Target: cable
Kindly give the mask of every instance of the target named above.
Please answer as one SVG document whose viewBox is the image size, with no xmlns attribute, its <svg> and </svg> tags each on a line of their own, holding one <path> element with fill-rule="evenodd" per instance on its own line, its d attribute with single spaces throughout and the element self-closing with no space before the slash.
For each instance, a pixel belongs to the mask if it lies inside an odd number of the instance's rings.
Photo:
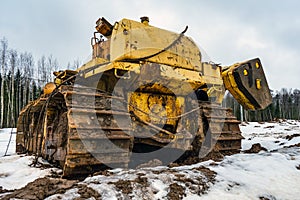
<svg viewBox="0 0 300 200">
<path fill-rule="evenodd" d="M 11 131 L 9 141 L 7 145 L 7 147 L 5 153 L 3 157 L 7 156 L 7 154 L 9 147 L 12 137 L 13 132 L 13 128 L 11 128 Z"/>
<path fill-rule="evenodd" d="M 158 52 L 151 55 L 139 58 L 131 59 L 126 59 L 122 61 L 128 62 L 132 62 L 145 61 L 145 60 L 153 57 L 162 53 L 166 51 L 172 47 L 174 45 L 183 37 L 185 32 L 188 30 L 188 26 L 186 26 L 184 30 L 184 31 L 181 32 L 177 39 L 174 40 L 170 45 L 159 51 Z"/>
</svg>

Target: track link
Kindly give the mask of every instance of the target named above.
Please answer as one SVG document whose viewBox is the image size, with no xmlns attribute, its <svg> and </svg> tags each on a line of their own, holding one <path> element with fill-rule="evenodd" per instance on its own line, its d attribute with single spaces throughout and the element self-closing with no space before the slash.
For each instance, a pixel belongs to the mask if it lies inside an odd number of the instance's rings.
<svg viewBox="0 0 300 200">
<path fill-rule="evenodd" d="M 65 161 L 63 166 L 64 176 L 70 176 L 76 174 L 87 174 L 100 169 L 108 167 L 120 167 L 127 168 L 130 158 L 131 150 L 133 143 L 133 137 L 123 131 L 130 131 L 131 128 L 129 123 L 120 124 L 114 119 L 115 117 L 123 119 L 124 122 L 128 121 L 130 117 L 128 113 L 120 107 L 119 110 L 112 110 L 111 105 L 112 98 L 116 98 L 99 91 L 87 88 L 75 87 L 71 89 L 67 87 L 62 87 L 61 92 L 66 103 L 68 123 L 68 138 Z"/>
<path fill-rule="evenodd" d="M 233 114 L 231 109 L 222 107 L 217 104 L 203 104 L 203 114 L 202 118 L 204 127 L 204 132 L 207 140 L 211 141 L 203 141 L 204 145 L 208 145 L 209 149 L 215 152 L 219 152 L 223 154 L 232 154 L 240 152 L 241 146 L 241 141 L 243 138 L 239 126 L 240 123 Z M 211 135 L 208 138 L 207 135 Z"/>
<path fill-rule="evenodd" d="M 132 121 L 132 114 L 128 113 L 128 105 L 124 98 L 113 96 L 95 89 L 84 87 L 77 87 L 62 85 L 51 97 L 44 97 L 39 99 L 25 108 L 19 117 L 17 143 L 18 152 L 21 152 L 19 143 L 23 143 L 23 147 L 27 152 L 35 154 L 60 165 L 63 169 L 63 177 L 70 177 L 83 176 L 108 167 L 112 168 L 116 167 L 127 168 L 130 161 L 133 148 L 136 143 L 142 147 L 145 145 L 153 145 L 160 148 L 169 143 L 174 150 L 186 151 L 193 148 L 198 154 L 200 149 L 206 148 L 208 152 L 212 151 L 224 154 L 231 154 L 240 152 L 242 136 L 239 127 L 239 122 L 233 115 L 231 110 L 214 103 L 193 101 L 195 105 L 199 106 L 200 116 L 192 112 L 182 115 L 182 127 L 189 125 L 188 131 L 196 136 L 193 143 L 191 142 L 192 138 L 179 128 L 174 134 L 162 129 L 150 123 L 144 123 L 142 127 L 146 128 L 155 129 L 158 133 L 149 138 L 142 139 L 142 140 L 133 137 L 141 133 L 134 129 L 133 123 L 141 123 Z M 193 117 L 195 114 L 198 118 Z"/>
</svg>

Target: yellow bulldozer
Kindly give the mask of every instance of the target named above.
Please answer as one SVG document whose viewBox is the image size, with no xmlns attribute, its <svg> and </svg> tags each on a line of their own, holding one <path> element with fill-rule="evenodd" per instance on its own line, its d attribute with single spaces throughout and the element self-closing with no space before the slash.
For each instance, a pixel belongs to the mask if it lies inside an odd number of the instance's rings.
<svg viewBox="0 0 300 200">
<path fill-rule="evenodd" d="M 224 154 L 238 153 L 241 148 L 242 136 L 239 127 L 239 122 L 233 115 L 231 110 L 220 106 L 227 89 L 245 109 L 258 110 L 266 108 L 272 100 L 261 62 L 258 58 L 235 64 L 231 66 L 221 66 L 212 62 L 206 62 L 202 60 L 202 53 L 193 40 L 185 35 L 187 27 L 180 33 L 176 33 L 149 25 L 149 17 L 142 17 L 140 22 L 126 19 L 111 24 L 104 18 L 100 18 L 96 23 L 96 31 L 91 39 L 91 45 L 93 50 L 92 59 L 76 70 L 67 70 L 54 72 L 55 78 L 53 82 L 46 84 L 40 97 L 26 106 L 20 113 L 17 126 L 16 152 L 34 154 L 42 157 L 61 166 L 64 177 L 89 174 L 101 169 L 120 167 L 124 168 L 137 166 L 154 159 L 159 160 L 163 165 L 188 159 L 194 156 L 202 158 L 206 156 L 211 152 L 218 152 Z"/>
</svg>

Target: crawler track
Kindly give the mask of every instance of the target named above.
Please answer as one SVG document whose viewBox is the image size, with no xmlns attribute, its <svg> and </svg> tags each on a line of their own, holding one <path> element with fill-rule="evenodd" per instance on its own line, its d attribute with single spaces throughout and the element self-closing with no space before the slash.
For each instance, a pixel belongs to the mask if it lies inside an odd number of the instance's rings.
<svg viewBox="0 0 300 200">
<path fill-rule="evenodd" d="M 221 107 L 215 104 L 211 104 L 209 105 L 203 105 L 203 109 L 204 131 L 206 135 L 211 134 L 211 139 L 210 143 L 215 144 L 212 148 L 213 152 L 214 151 L 220 152 L 224 154 L 228 154 L 239 153 L 241 146 L 241 141 L 243 138 L 240 131 L 239 127 L 240 121 L 237 120 L 235 116 L 233 116 L 231 109 Z M 210 139 L 207 136 L 206 139 Z M 208 128 L 207 126 L 208 123 Z"/>
<path fill-rule="evenodd" d="M 108 167 L 122 167 L 127 168 L 131 157 L 132 151 L 134 146 L 139 140 L 134 137 L 137 131 L 133 130 L 132 121 L 132 114 L 128 113 L 125 99 L 109 95 L 103 92 L 84 87 L 62 86 L 50 96 L 41 98 L 27 106 L 20 114 L 17 130 L 17 152 L 26 152 L 35 154 L 60 165 L 63 169 L 63 175 L 66 177 L 89 174 L 93 172 Z M 189 148 L 185 144 L 192 143 L 194 151 L 199 153 L 200 149 L 206 148 L 210 151 L 215 151 L 227 154 L 237 153 L 240 149 L 242 136 L 238 126 L 239 122 L 232 114 L 229 109 L 223 108 L 218 105 L 205 102 L 195 102 L 199 104 L 200 115 L 194 120 L 198 122 L 196 129 L 198 130 L 194 142 L 188 141 L 195 138 L 181 138 L 174 139 L 173 135 L 183 135 L 179 132 L 166 136 L 164 130 L 158 130 L 161 134 L 154 136 L 148 140 L 142 140 L 146 143 L 163 146 L 173 141 L 175 147 L 184 151 Z M 149 128 L 155 128 L 155 124 L 143 124 Z M 114 107 L 112 110 L 112 102 L 114 99 Z M 164 135 L 160 139 L 160 135 Z"/>
</svg>

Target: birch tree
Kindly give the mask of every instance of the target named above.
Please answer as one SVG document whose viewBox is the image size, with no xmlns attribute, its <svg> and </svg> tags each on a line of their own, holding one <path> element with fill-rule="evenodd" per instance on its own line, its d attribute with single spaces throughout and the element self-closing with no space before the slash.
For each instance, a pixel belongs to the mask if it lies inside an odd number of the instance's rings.
<svg viewBox="0 0 300 200">
<path fill-rule="evenodd" d="M 8 104 L 9 108 L 8 117 L 8 124 L 9 124 L 14 127 L 15 125 L 16 111 L 16 105 L 15 90 L 15 86 L 14 82 L 15 78 L 15 69 L 17 65 L 18 54 L 17 53 L 15 50 L 11 50 L 9 54 L 10 73 L 10 84 L 8 95 Z"/>
<path fill-rule="evenodd" d="M 1 108 L 0 113 L 1 111 L 0 120 L 0 125 L 1 129 L 3 127 L 4 119 L 4 98 L 5 80 L 6 73 L 7 57 L 7 49 L 8 43 L 6 39 L 4 38 L 0 40 L 1 50 L 1 58 L 0 56 L 1 62 Z"/>
</svg>

